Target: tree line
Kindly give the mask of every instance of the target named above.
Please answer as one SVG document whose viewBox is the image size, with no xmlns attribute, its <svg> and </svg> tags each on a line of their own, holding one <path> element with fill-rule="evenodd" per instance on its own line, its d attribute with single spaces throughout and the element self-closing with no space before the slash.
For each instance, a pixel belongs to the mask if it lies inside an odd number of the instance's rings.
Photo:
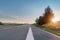
<svg viewBox="0 0 60 40">
<path fill-rule="evenodd" d="M 45 7 L 45 11 L 43 15 L 44 16 L 38 16 L 40 17 L 35 20 L 36 22 L 36 24 L 41 25 L 51 23 L 53 18 L 54 18 L 54 16 L 53 12 L 49 6 L 46 8 Z"/>
</svg>

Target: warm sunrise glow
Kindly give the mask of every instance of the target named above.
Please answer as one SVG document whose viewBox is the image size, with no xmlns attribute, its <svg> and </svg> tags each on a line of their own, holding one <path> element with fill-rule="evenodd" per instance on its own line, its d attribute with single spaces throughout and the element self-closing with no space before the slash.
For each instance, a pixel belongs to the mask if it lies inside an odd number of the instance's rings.
<svg viewBox="0 0 60 40">
<path fill-rule="evenodd" d="M 52 21 L 54 23 L 59 20 L 57 18 L 53 18 Z"/>
</svg>

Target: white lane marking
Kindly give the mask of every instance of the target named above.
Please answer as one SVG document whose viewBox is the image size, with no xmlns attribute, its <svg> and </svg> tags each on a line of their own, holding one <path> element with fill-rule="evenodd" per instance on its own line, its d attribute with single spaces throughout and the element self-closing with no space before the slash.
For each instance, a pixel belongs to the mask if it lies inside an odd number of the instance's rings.
<svg viewBox="0 0 60 40">
<path fill-rule="evenodd" d="M 30 26 L 29 29 L 26 40 L 34 40 L 33 34 Z"/>
</svg>

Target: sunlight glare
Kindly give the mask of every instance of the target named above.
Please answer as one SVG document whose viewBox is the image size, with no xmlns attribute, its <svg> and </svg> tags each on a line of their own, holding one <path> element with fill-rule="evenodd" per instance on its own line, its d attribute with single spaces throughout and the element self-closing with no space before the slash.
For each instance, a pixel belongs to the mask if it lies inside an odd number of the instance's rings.
<svg viewBox="0 0 60 40">
<path fill-rule="evenodd" d="M 54 19 L 53 17 L 52 22 L 56 23 L 54 22 L 59 21 L 55 18 Z"/>
</svg>

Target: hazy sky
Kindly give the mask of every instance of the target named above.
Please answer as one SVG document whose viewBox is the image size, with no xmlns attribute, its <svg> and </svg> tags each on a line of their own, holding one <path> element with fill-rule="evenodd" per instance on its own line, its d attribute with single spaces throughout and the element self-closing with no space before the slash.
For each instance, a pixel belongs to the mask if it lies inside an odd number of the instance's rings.
<svg viewBox="0 0 60 40">
<path fill-rule="evenodd" d="M 23 22 L 28 23 L 33 23 L 38 16 L 43 15 L 45 7 L 46 8 L 49 4 L 50 7 L 53 11 L 55 15 L 58 20 L 60 19 L 60 0 L 0 0 L 0 21 L 7 22 L 14 22 L 21 23 L 19 22 L 23 23 L 21 22 L 25 23 Z"/>
</svg>

